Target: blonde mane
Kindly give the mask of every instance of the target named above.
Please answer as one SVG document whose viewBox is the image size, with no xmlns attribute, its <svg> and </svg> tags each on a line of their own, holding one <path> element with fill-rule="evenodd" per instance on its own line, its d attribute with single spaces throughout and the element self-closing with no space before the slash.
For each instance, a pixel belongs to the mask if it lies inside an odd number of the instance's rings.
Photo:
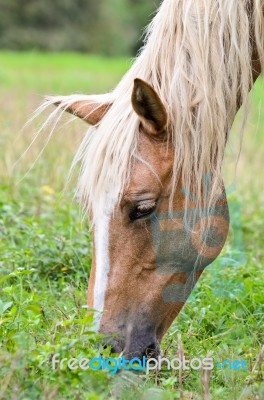
<svg viewBox="0 0 264 400">
<path fill-rule="evenodd" d="M 73 96 L 50 99 L 45 105 L 63 101 L 54 114 L 61 113 L 64 107 L 84 98 L 105 103 L 113 103 L 106 115 L 98 125 L 89 129 L 76 155 L 73 164 L 82 163 L 77 190 L 87 209 L 92 210 L 93 215 L 100 214 L 110 194 L 112 199 L 119 200 L 129 179 L 132 163 L 137 154 L 138 132 L 139 121 L 131 106 L 131 95 L 134 78 L 138 77 L 150 83 L 158 93 L 166 108 L 169 116 L 169 131 L 173 139 L 175 153 L 172 180 L 175 188 L 179 180 L 186 189 L 195 183 L 194 191 L 199 192 L 204 174 L 210 172 L 216 178 L 220 177 L 226 141 L 237 110 L 238 92 L 241 103 L 247 104 L 249 90 L 253 85 L 252 68 L 252 35 L 249 9 L 253 5 L 254 9 L 252 22 L 255 28 L 255 42 L 262 65 L 264 57 L 263 10 L 264 0 L 164 0 L 146 32 L 145 44 L 132 66 L 112 93 L 99 96 Z"/>
</svg>

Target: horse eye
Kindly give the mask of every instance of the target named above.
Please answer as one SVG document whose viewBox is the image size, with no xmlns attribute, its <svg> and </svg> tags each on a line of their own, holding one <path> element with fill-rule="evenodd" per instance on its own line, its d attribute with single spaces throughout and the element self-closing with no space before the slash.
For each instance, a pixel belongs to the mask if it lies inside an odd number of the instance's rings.
<svg viewBox="0 0 264 400">
<path fill-rule="evenodd" d="M 138 204 L 130 211 L 129 216 L 130 220 L 132 221 L 144 218 L 150 215 L 155 211 L 157 204 L 157 202 L 155 201 L 149 201 L 147 202 L 143 202 Z"/>
</svg>

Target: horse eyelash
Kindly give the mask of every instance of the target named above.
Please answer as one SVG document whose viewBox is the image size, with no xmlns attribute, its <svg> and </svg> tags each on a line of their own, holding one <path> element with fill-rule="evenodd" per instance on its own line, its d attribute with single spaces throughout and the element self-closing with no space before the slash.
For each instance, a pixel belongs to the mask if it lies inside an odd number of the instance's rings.
<svg viewBox="0 0 264 400">
<path fill-rule="evenodd" d="M 144 211 L 140 211 L 138 208 L 138 205 L 136 206 L 130 211 L 129 216 L 130 220 L 133 221 L 141 219 L 147 216 L 149 216 L 154 212 L 156 208 L 157 202 L 153 202 L 151 207 L 145 208 Z M 142 215 L 137 216 L 137 213 L 142 214 Z"/>
</svg>

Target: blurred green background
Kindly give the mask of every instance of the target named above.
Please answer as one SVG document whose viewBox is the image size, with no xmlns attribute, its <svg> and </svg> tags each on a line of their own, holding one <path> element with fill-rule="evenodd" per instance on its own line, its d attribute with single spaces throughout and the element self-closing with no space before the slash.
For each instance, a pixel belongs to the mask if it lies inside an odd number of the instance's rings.
<svg viewBox="0 0 264 400">
<path fill-rule="evenodd" d="M 16 50 L 27 50 L 32 49 L 50 51 L 77 51 L 116 56 L 134 54 L 141 45 L 143 28 L 151 20 L 151 14 L 157 6 L 158 1 L 150 0 L 146 1 L 141 0 L 32 0 L 0 0 L 0 48 Z"/>
</svg>

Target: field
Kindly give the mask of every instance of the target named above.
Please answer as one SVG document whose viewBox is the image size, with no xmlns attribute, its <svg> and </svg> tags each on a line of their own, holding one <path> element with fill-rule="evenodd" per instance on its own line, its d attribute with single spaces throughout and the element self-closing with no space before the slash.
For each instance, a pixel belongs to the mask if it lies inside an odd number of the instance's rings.
<svg viewBox="0 0 264 400">
<path fill-rule="evenodd" d="M 167 357 L 176 357 L 180 347 L 187 358 L 202 357 L 211 354 L 215 361 L 242 360 L 247 362 L 247 370 L 213 369 L 212 376 L 186 371 L 180 372 L 163 370 L 148 376 L 122 372 L 116 375 L 103 371 L 87 371 L 53 370 L 51 364 L 52 354 L 60 353 L 61 358 L 109 356 L 111 350 L 102 348 L 99 335 L 94 332 L 91 318 L 83 307 L 86 303 L 86 290 L 91 261 L 91 238 L 88 221 L 83 220 L 79 207 L 72 198 L 76 174 L 65 188 L 72 158 L 87 126 L 80 120 L 58 129 L 47 144 L 48 133 L 41 135 L 25 153 L 45 116 L 40 117 L 21 130 L 45 94 L 98 93 L 112 89 L 129 66 L 130 61 L 126 59 L 110 59 L 74 54 L 14 53 L 0 52 L 0 120 L 1 124 L 0 141 L 0 399 L 151 399 L 209 399 L 209 392 L 213 400 L 264 400 L 264 373 L 263 369 L 264 347 L 264 273 L 264 191 L 262 170 L 264 157 L 264 112 L 261 102 L 263 95 L 262 79 L 258 81 L 251 96 L 251 110 L 245 133 L 239 162 L 236 168 L 236 157 L 239 152 L 238 128 L 241 120 L 240 114 L 235 122 L 225 164 L 225 179 L 229 195 L 232 224 L 228 241 L 219 259 L 206 270 L 191 298 L 168 332 L 162 346 L 162 354 Z"/>
</svg>

